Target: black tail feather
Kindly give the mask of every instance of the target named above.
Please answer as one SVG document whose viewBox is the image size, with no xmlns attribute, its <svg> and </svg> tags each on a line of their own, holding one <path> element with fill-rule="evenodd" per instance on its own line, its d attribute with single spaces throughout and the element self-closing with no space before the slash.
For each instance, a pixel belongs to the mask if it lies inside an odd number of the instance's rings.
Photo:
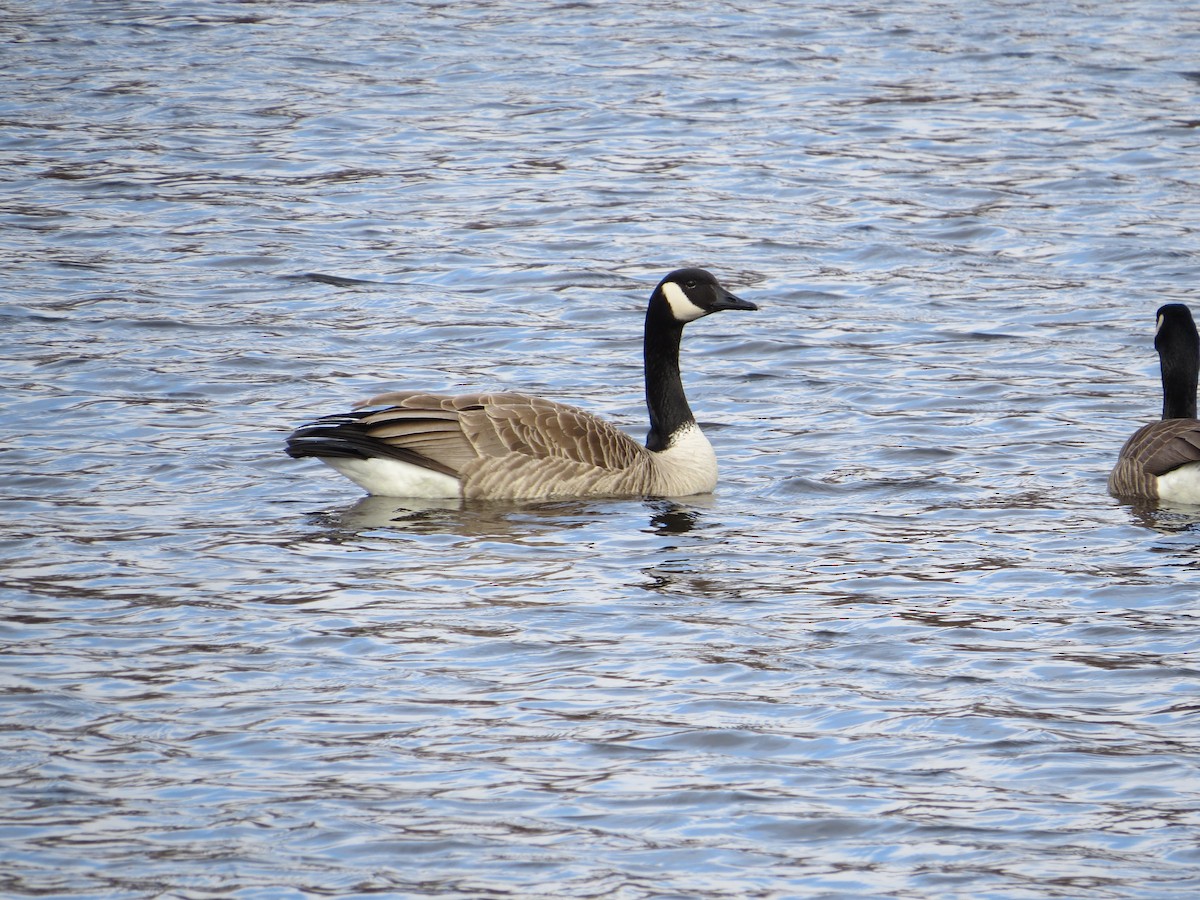
<svg viewBox="0 0 1200 900">
<path fill-rule="evenodd" d="M 342 458 L 359 459 L 384 458 L 395 459 L 421 467 L 451 475 L 457 475 L 450 467 L 405 448 L 397 447 L 372 436 L 362 421 L 372 411 L 363 411 L 326 416 L 296 429 L 286 440 L 285 453 L 294 458 Z"/>
<path fill-rule="evenodd" d="M 285 450 L 289 456 L 296 458 L 315 457 L 368 459 L 374 456 L 390 455 L 380 450 L 379 442 L 371 437 L 362 426 L 360 421 L 366 413 L 348 413 L 323 417 L 298 428 L 287 438 Z"/>
</svg>

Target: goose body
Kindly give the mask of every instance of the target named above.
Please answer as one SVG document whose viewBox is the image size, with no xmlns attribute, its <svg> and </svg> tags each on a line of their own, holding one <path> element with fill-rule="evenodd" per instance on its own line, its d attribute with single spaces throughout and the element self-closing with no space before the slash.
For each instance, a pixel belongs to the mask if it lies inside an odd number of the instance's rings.
<svg viewBox="0 0 1200 900">
<path fill-rule="evenodd" d="M 686 403 L 679 371 L 679 346 L 684 324 L 723 309 L 756 310 L 756 306 L 727 292 L 708 271 L 690 268 L 669 273 L 652 292 L 646 314 L 644 353 L 647 404 L 651 427 L 645 447 L 608 422 L 580 408 L 520 393 L 433 394 L 419 391 L 389 392 L 369 399 L 350 412 L 321 418 L 296 430 L 287 440 L 287 453 L 295 458 L 316 457 L 371 494 L 398 497 L 460 497 L 470 499 L 544 499 L 595 496 L 681 496 L 712 491 L 717 481 L 717 458 Z"/>
<path fill-rule="evenodd" d="M 1190 310 L 1184 304 L 1168 304 L 1158 309 L 1155 347 L 1159 354 L 1163 391 L 1162 419 L 1142 426 L 1126 441 L 1108 480 L 1109 492 L 1120 497 L 1169 501 L 1200 505 L 1200 422 L 1197 418 L 1197 380 L 1200 373 L 1200 338 Z"/>
</svg>

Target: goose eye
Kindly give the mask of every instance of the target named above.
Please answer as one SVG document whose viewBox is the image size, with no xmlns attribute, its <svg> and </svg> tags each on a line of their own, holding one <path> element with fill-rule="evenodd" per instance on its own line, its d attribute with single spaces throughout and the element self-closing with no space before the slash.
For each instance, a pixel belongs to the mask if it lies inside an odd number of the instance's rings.
<svg viewBox="0 0 1200 900">
<path fill-rule="evenodd" d="M 696 283 L 694 280 L 690 280 L 685 283 L 685 287 L 688 289 L 693 289 L 696 287 Z"/>
</svg>

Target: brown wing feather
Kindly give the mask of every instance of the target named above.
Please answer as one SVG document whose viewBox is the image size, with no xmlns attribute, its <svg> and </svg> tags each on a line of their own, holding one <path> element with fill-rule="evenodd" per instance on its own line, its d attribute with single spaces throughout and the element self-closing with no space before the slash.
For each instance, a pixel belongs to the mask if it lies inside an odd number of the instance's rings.
<svg viewBox="0 0 1200 900">
<path fill-rule="evenodd" d="M 535 459 L 560 459 L 608 470 L 625 469 L 645 451 L 638 443 L 605 420 L 578 408 L 535 397 L 518 394 L 494 393 L 454 398 L 466 401 L 459 416 L 464 430 L 482 456 L 497 456 L 515 453 Z"/>
<path fill-rule="evenodd" d="M 1157 498 L 1156 478 L 1186 464 L 1200 461 L 1200 420 L 1186 418 L 1156 421 L 1140 428 L 1127 440 L 1119 455 L 1118 461 L 1109 478 L 1109 490 L 1118 495 Z"/>
<path fill-rule="evenodd" d="M 645 448 L 611 424 L 584 410 L 536 397 L 512 393 L 486 393 L 449 396 L 412 392 L 392 392 L 372 398 L 359 406 L 386 406 L 362 418 L 361 424 L 371 438 L 431 460 L 463 479 L 465 494 L 494 496 L 502 493 L 545 494 L 550 484 L 561 484 L 561 491 L 568 494 L 589 487 L 599 491 L 629 475 L 629 470 L 647 467 Z"/>
<path fill-rule="evenodd" d="M 383 409 L 370 413 L 361 420 L 361 426 L 371 438 L 394 448 L 401 448 L 431 462 L 433 467 L 457 475 L 467 466 L 479 458 L 479 454 L 463 433 L 460 412 L 452 402 L 458 398 L 419 392 L 393 392 L 376 396 L 360 403 L 358 407 L 385 405 Z"/>
</svg>

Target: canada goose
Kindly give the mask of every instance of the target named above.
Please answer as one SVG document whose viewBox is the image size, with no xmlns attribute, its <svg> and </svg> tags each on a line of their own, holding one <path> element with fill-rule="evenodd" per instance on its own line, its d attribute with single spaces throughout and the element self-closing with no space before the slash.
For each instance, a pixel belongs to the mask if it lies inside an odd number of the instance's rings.
<svg viewBox="0 0 1200 900">
<path fill-rule="evenodd" d="M 1163 393 L 1162 420 L 1142 426 L 1127 440 L 1108 479 L 1108 489 L 1114 495 L 1131 498 L 1157 499 L 1200 505 L 1200 422 L 1197 418 L 1197 381 L 1200 370 L 1200 340 L 1191 312 L 1184 304 L 1167 304 L 1158 309 L 1154 344 L 1159 355 Z"/>
<path fill-rule="evenodd" d="M 359 404 L 354 412 L 327 416 L 297 429 L 287 440 L 286 452 L 294 458 L 317 457 L 371 494 L 400 497 L 459 497 L 477 499 L 537 499 L 592 496 L 682 496 L 712 491 L 718 479 L 715 454 L 697 424 L 685 397 L 679 370 L 680 341 L 684 324 L 718 311 L 758 309 L 724 289 L 708 271 L 686 267 L 668 274 L 651 293 L 645 321 L 644 348 L 645 391 L 651 426 L 644 447 L 607 422 L 583 410 L 541 398 L 514 393 L 482 393 L 451 396 L 409 391 L 384 393 Z"/>
</svg>

